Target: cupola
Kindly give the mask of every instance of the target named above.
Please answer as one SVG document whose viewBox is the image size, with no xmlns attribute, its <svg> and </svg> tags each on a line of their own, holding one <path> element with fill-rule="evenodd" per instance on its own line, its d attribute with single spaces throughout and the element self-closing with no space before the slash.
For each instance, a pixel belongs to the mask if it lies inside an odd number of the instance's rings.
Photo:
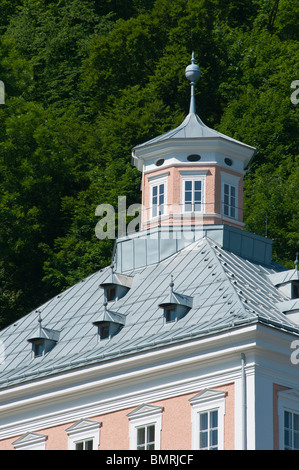
<svg viewBox="0 0 299 470">
<path fill-rule="evenodd" d="M 134 147 L 132 151 L 132 162 L 142 173 L 142 205 L 141 228 L 146 229 L 159 225 L 168 225 L 201 224 L 205 225 L 224 224 L 243 229 L 243 176 L 255 152 L 254 148 L 209 128 L 204 124 L 196 113 L 195 92 L 195 86 L 200 77 L 200 71 L 192 54 L 191 64 L 185 69 L 185 75 L 191 86 L 191 94 L 189 112 L 181 125 L 174 129 L 149 141 Z"/>
</svg>

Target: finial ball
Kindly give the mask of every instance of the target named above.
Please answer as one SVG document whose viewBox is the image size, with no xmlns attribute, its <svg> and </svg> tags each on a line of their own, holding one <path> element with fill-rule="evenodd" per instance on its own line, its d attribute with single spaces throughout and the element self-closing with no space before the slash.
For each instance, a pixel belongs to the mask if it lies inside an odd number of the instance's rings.
<svg viewBox="0 0 299 470">
<path fill-rule="evenodd" d="M 200 77 L 201 72 L 199 66 L 198 67 L 195 63 L 194 54 L 193 52 L 191 61 L 192 63 L 186 67 L 185 71 L 185 75 L 187 79 L 191 82 L 196 82 Z"/>
</svg>

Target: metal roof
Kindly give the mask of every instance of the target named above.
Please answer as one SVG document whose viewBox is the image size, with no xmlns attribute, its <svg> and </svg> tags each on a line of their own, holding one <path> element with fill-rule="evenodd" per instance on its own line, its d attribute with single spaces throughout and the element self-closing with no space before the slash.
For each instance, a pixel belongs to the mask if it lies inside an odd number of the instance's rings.
<svg viewBox="0 0 299 470">
<path fill-rule="evenodd" d="M 111 278 L 111 267 L 100 270 L 39 307 L 43 321 L 43 327 L 60 332 L 59 341 L 50 352 L 41 357 L 33 358 L 30 345 L 27 340 L 35 333 L 37 325 L 37 312 L 33 311 L 5 329 L 0 334 L 0 340 L 4 343 L 5 359 L 0 366 L 0 388 L 90 365 L 136 353 L 176 344 L 251 323 L 262 322 L 299 335 L 299 326 L 288 319 L 278 308 L 277 303 L 288 300 L 272 283 L 268 276 L 279 271 L 275 266 L 265 266 L 252 262 L 222 248 L 211 239 L 204 238 L 193 243 L 162 261 L 124 273 L 133 277 L 132 286 L 124 297 L 117 301 L 108 303 L 108 309 L 125 316 L 125 324 L 119 333 L 109 339 L 99 341 L 97 328 L 92 324 L 98 320 L 103 308 L 104 290 L 99 286 Z M 192 307 L 186 315 L 177 322 L 166 324 L 164 319 L 163 312 L 159 306 L 169 295 L 169 282 L 172 275 L 176 291 L 181 295 L 192 298 Z"/>
</svg>

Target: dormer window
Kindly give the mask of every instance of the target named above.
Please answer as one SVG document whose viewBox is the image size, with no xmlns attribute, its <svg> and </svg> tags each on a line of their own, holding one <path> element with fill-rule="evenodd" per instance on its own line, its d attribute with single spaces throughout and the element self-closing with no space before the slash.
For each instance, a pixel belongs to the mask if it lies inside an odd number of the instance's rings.
<svg viewBox="0 0 299 470">
<path fill-rule="evenodd" d="M 98 337 L 101 341 L 103 340 L 107 340 L 111 338 L 119 332 L 125 324 L 125 315 L 107 310 L 107 303 L 104 303 L 104 309 L 97 320 L 92 323 L 98 328 Z"/>
<path fill-rule="evenodd" d="M 177 321 L 184 317 L 189 311 L 192 307 L 192 298 L 188 296 L 179 294 L 175 292 L 173 292 L 173 288 L 174 284 L 171 277 L 170 288 L 170 294 L 166 300 L 160 304 L 159 303 L 159 307 L 163 309 L 164 313 L 164 317 L 165 323 L 172 323 Z"/>
<path fill-rule="evenodd" d="M 105 282 L 101 283 L 100 287 L 104 289 L 105 299 L 106 297 L 107 302 L 115 301 L 119 300 L 127 294 L 131 287 L 133 279 L 132 277 L 117 273 L 113 272 L 113 264 L 111 267 L 111 272 L 108 278 Z"/>
<path fill-rule="evenodd" d="M 59 331 L 43 327 L 42 324 L 42 320 L 40 314 L 39 315 L 38 322 L 39 324 L 36 330 L 32 335 L 27 341 L 32 344 L 32 350 L 34 358 L 40 357 L 46 354 L 52 350 L 58 341 L 60 332 Z"/>
</svg>

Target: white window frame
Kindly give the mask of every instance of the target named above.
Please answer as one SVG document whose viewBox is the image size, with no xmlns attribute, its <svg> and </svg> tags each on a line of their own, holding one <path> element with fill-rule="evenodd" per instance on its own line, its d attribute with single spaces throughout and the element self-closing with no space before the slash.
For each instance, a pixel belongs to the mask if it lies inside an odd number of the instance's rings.
<svg viewBox="0 0 299 470">
<path fill-rule="evenodd" d="M 155 450 L 160 450 L 161 444 L 162 417 L 163 407 L 145 404 L 140 406 L 131 412 L 127 415 L 129 419 L 129 430 L 130 450 L 137 450 L 137 432 L 138 428 L 153 425 L 155 426 Z"/>
<path fill-rule="evenodd" d="M 83 441 L 87 441 L 92 440 L 93 442 L 93 450 L 98 450 L 100 439 L 100 430 L 101 424 L 100 422 L 87 419 L 82 419 L 75 423 L 66 430 L 68 436 L 68 450 L 76 450 L 76 444 Z"/>
<path fill-rule="evenodd" d="M 222 216 L 228 219 L 238 220 L 239 219 L 238 212 L 239 205 L 238 196 L 240 177 L 238 176 L 229 174 L 221 171 L 221 208 Z M 224 206 L 226 205 L 224 202 L 224 191 L 225 185 L 228 185 L 230 188 L 233 187 L 235 188 L 235 205 L 234 207 L 235 211 L 235 215 L 234 217 L 230 215 L 230 212 L 228 215 L 224 213 Z M 229 207 L 229 213 L 230 211 L 230 205 Z"/>
<path fill-rule="evenodd" d="M 278 392 L 278 419 L 279 425 L 278 423 L 279 429 L 279 449 L 283 451 L 285 447 L 284 436 L 284 412 L 287 411 L 291 413 L 298 414 L 299 416 L 299 391 L 294 389 L 283 390 Z"/>
<path fill-rule="evenodd" d="M 155 176 L 153 176 L 149 178 L 150 191 L 150 205 L 149 203 L 150 211 L 150 217 L 148 217 L 152 220 L 159 219 L 160 217 L 164 217 L 168 212 L 167 207 L 167 203 L 168 181 L 168 177 L 169 173 L 168 172 Z M 164 184 L 164 195 L 163 210 L 163 214 L 160 215 L 159 212 L 157 215 L 153 215 L 153 188 L 157 186 L 158 187 L 163 184 Z M 159 208 L 159 204 L 157 204 L 156 208 Z M 158 192 L 158 200 L 159 198 L 159 190 Z"/>
<path fill-rule="evenodd" d="M 218 450 L 224 450 L 224 426 L 225 404 L 225 400 L 226 392 L 210 389 L 206 389 L 199 393 L 189 400 L 191 404 L 191 413 L 192 435 L 192 450 L 200 450 L 200 443 L 199 439 L 200 433 L 200 414 L 213 411 L 218 411 L 218 442 L 217 444 Z"/>
<path fill-rule="evenodd" d="M 206 198 L 206 177 L 208 170 L 180 170 L 181 178 L 181 213 L 192 214 L 201 214 L 206 212 L 205 208 Z M 191 181 L 193 185 L 195 181 L 201 181 L 201 211 L 196 211 L 193 210 L 189 211 L 185 211 L 185 181 Z M 194 202 L 194 188 L 192 188 L 192 205 Z"/>
</svg>

